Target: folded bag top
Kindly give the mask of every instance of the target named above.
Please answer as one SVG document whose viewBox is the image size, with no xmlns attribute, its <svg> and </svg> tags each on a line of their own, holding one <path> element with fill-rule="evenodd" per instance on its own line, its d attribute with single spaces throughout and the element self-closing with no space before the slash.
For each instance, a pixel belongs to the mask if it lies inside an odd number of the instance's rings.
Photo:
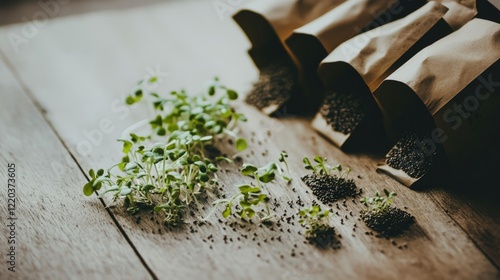
<svg viewBox="0 0 500 280">
<path fill-rule="evenodd" d="M 380 101 L 383 109 L 389 109 L 393 103 L 383 97 L 391 92 L 389 84 L 393 81 L 406 84 L 419 98 L 425 105 L 430 113 L 434 115 L 448 103 L 463 89 L 475 79 L 486 69 L 497 61 L 500 57 L 500 24 L 480 19 L 473 19 L 463 27 L 421 51 L 388 77 L 374 94 Z"/>
<path fill-rule="evenodd" d="M 377 16 L 386 11 L 390 18 L 396 17 L 395 13 L 400 14 L 404 13 L 409 9 L 413 9 L 417 2 L 425 2 L 423 1 L 408 1 L 404 0 L 400 1 L 386 0 L 349 0 L 332 9 L 328 12 L 307 24 L 295 29 L 291 35 L 287 38 L 286 43 L 292 52 L 298 59 L 300 63 L 313 71 L 315 71 L 320 61 L 329 53 L 342 43 L 360 33 L 366 25 L 372 22 Z M 385 22 L 380 22 L 379 26 Z"/>
<path fill-rule="evenodd" d="M 345 1 L 345 0 L 277 0 L 270 1 L 266 0 L 255 0 L 248 3 L 233 15 L 234 19 L 246 34 L 252 44 L 252 50 L 249 51 L 252 58 L 259 68 L 266 63 L 266 59 L 272 59 L 276 51 L 285 51 L 283 41 L 291 34 L 293 30 L 315 19 Z M 275 45 L 281 45 L 279 48 Z"/>
</svg>

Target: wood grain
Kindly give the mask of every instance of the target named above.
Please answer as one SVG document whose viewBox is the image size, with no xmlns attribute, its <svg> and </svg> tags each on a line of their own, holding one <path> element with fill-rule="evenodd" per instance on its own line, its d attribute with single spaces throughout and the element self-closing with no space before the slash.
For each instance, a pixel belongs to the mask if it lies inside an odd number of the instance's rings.
<svg viewBox="0 0 500 280">
<path fill-rule="evenodd" d="M 0 60 L 0 129 L 3 133 L 0 143 L 0 176 L 3 186 L 0 192 L 1 203 L 0 218 L 7 219 L 7 163 L 14 163 L 16 167 L 16 227 L 16 248 L 17 262 L 14 273 L 7 270 L 6 256 L 1 258 L 1 279 L 122 279 L 128 276 L 139 279 L 150 279 L 151 277 L 98 199 L 89 200 L 81 196 L 80 186 L 85 180 L 78 167 L 65 148 L 21 88 L 4 63 Z M 7 231 L 4 226 L 0 238 L 0 246 L 3 257 L 8 252 Z"/>
<path fill-rule="evenodd" d="M 200 227 L 192 224 L 193 218 L 187 218 L 188 225 L 183 229 L 168 231 L 155 220 L 150 220 L 149 215 L 131 218 L 120 206 L 111 209 L 134 245 L 159 279 L 179 278 L 184 279 L 200 278 L 329 279 L 375 278 L 398 279 L 489 279 L 500 277 L 498 270 L 476 246 L 483 244 L 474 240 L 475 236 L 465 232 L 475 224 L 464 218 L 458 223 L 443 211 L 443 200 L 459 204 L 459 200 L 445 191 L 414 192 L 383 175 L 375 173 L 377 157 L 366 155 L 346 155 L 319 136 L 310 128 L 309 120 L 289 115 L 279 119 L 271 119 L 241 103 L 239 107 L 252 120 L 243 126 L 243 132 L 250 141 L 251 147 L 241 155 L 245 160 L 259 165 L 276 159 L 280 151 L 285 150 L 290 153 L 290 167 L 295 173 L 292 186 L 280 183 L 266 188 L 280 205 L 276 212 L 289 216 L 299 209 L 294 201 L 299 197 L 309 205 L 314 198 L 298 178 L 305 173 L 301 161 L 303 156 L 325 155 L 331 160 L 351 167 L 356 182 L 367 194 L 386 187 L 398 193 L 397 206 L 406 206 L 417 219 L 417 224 L 406 234 L 393 240 L 381 239 L 364 233 L 368 230 L 358 219 L 359 205 L 349 200 L 332 222 L 341 235 L 342 249 L 334 251 L 321 251 L 305 243 L 299 232 L 304 231 L 296 224 L 283 222 L 282 232 L 276 227 L 248 226 L 234 230 L 216 217 L 211 218 L 209 224 Z M 170 74 L 162 79 L 159 91 L 164 92 L 182 87 L 196 94 L 201 84 L 215 74 L 230 86 L 245 93 L 256 78 L 257 72 L 245 53 L 249 43 L 228 17 L 221 21 L 213 9 L 211 2 L 183 1 L 120 13 L 101 13 L 57 20 L 50 23 L 17 54 L 10 48 L 5 35 L 19 30 L 22 26 L 11 26 L 0 31 L 0 46 L 62 139 L 83 169 L 108 166 L 120 157 L 120 146 L 115 140 L 131 125 L 145 118 L 148 114 L 139 108 L 125 109 L 119 103 L 137 80 L 147 75 L 148 66 Z M 234 193 L 234 185 L 245 182 L 234 167 L 228 166 L 220 176 L 229 193 Z M 90 142 L 89 130 L 98 136 L 89 155 L 80 152 L 81 143 Z M 113 128 L 99 133 L 100 122 L 112 123 Z M 487 213 L 478 211 L 475 215 L 488 219 Z M 482 225 L 489 230 L 497 225 Z"/>
<path fill-rule="evenodd" d="M 111 10 L 124 9 L 138 6 L 142 6 L 154 3 L 163 2 L 173 0 L 144 0 L 140 2 L 129 0 L 73 0 L 69 1 L 57 1 L 65 4 L 58 5 L 58 7 L 47 5 L 48 12 L 50 18 L 61 17 L 101 10 Z M 36 13 L 44 10 L 38 1 L 28 0 L 4 0 L 0 2 L 0 25 L 4 25 L 23 22 L 34 19 Z M 56 3 L 51 1 L 41 1 L 44 3 Z"/>
</svg>

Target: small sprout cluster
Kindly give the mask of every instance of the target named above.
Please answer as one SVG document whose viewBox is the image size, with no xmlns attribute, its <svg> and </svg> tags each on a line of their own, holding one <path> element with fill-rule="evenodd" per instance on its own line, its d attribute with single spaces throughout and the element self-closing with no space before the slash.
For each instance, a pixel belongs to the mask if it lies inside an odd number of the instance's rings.
<svg viewBox="0 0 500 280">
<path fill-rule="evenodd" d="M 336 249 L 340 247 L 340 242 L 336 239 L 335 232 L 334 228 L 330 226 L 329 216 L 332 213 L 328 210 L 321 210 L 320 206 L 316 205 L 300 209 L 298 212 L 299 223 L 306 228 L 305 235 L 306 239 L 312 244 L 314 244 L 318 247 L 325 249 L 328 248 L 332 248 Z"/>
<path fill-rule="evenodd" d="M 305 169 L 313 171 L 312 173 L 302 177 L 302 179 L 306 185 L 310 187 L 313 192 L 313 194 L 317 196 L 319 200 L 326 204 L 330 204 L 342 198 L 357 196 L 357 188 L 353 180 L 348 178 L 351 168 L 344 168 L 340 165 L 332 166 L 328 164 L 326 158 L 319 156 L 315 156 L 312 163 L 306 156 L 303 160 Z"/>
<path fill-rule="evenodd" d="M 349 168 L 343 169 L 343 168 L 340 164 L 335 166 L 331 166 L 327 163 L 327 159 L 323 157 L 319 156 L 315 156 L 313 160 L 316 163 L 311 163 L 310 159 L 306 157 L 304 157 L 303 161 L 305 169 L 310 170 L 312 170 L 314 174 L 330 176 L 333 171 L 337 170 L 338 172 L 338 176 L 341 178 L 347 177 L 351 171 L 351 169 Z"/>
<path fill-rule="evenodd" d="M 385 197 L 381 195 L 379 191 L 377 191 L 373 197 L 364 197 L 360 199 L 360 202 L 368 208 L 363 210 L 365 211 L 370 211 L 378 213 L 387 211 L 390 207 L 390 206 L 393 202 L 394 196 L 395 198 L 397 194 L 394 192 L 389 192 L 388 190 L 384 189 L 383 191 L 385 195 Z"/>
<path fill-rule="evenodd" d="M 396 195 L 396 193 L 384 189 L 384 196 L 381 195 L 380 192 L 376 192 L 374 197 L 364 197 L 359 201 L 367 207 L 361 211 L 361 217 L 367 226 L 379 233 L 382 236 L 390 237 L 395 236 L 407 229 L 410 225 L 414 223 L 415 219 L 412 215 L 398 208 L 391 206 Z"/>
<path fill-rule="evenodd" d="M 206 219 L 214 212 L 218 205 L 226 205 L 222 213 L 223 217 L 227 218 L 233 214 L 233 205 L 237 202 L 239 208 L 236 214 L 244 220 L 250 220 L 257 214 L 259 215 L 260 221 L 268 221 L 275 215 L 270 212 L 268 195 L 262 193 L 262 183 L 269 183 L 276 179 L 276 173 L 286 181 L 290 181 L 291 177 L 286 160 L 285 160 L 288 156 L 286 152 L 282 152 L 279 157 L 279 161 L 284 163 L 286 172 L 274 162 L 271 162 L 260 168 L 252 164 L 248 163 L 243 164 L 241 171 L 242 175 L 250 177 L 255 180 L 255 186 L 253 185 L 244 184 L 237 186 L 240 191 L 229 199 L 220 199 L 214 202 L 215 207 L 205 219 Z M 258 211 L 260 207 L 261 211 Z"/>
<path fill-rule="evenodd" d="M 251 220 L 257 213 L 262 221 L 269 220 L 272 216 L 268 204 L 269 199 L 267 195 L 262 193 L 261 188 L 248 185 L 238 185 L 239 192 L 230 199 L 224 199 L 218 200 L 214 202 L 215 206 L 222 204 L 227 204 L 222 214 L 224 218 L 227 218 L 233 214 L 232 208 L 235 201 L 237 201 L 241 209 L 236 214 L 244 220 Z M 265 214 L 262 214 L 255 209 L 260 206 L 265 209 Z"/>
<path fill-rule="evenodd" d="M 234 111 L 229 102 L 238 98 L 236 91 L 221 86 L 216 78 L 206 94 L 190 97 L 183 91 L 173 91 L 167 99 L 155 93 L 150 93 L 153 99 L 152 103 L 156 116 L 149 122 L 152 133 L 147 136 L 141 136 L 131 133 L 129 139 L 122 139 L 122 150 L 124 155 L 121 161 L 106 170 L 100 169 L 96 172 L 89 170 L 91 181 L 84 186 L 84 194 L 88 196 L 106 186 L 101 196 L 105 193 L 111 194 L 114 200 L 122 199 L 128 211 L 134 213 L 143 207 L 152 208 L 157 212 L 163 214 L 165 223 L 174 226 L 181 222 L 186 209 L 194 203 L 199 207 L 198 197 L 218 185 L 217 172 L 217 160 L 231 161 L 224 157 L 219 157 L 215 160 L 207 154 L 207 148 L 214 145 L 216 138 L 232 137 L 236 139 L 236 148 L 242 151 L 247 145 L 245 140 L 237 137 L 238 123 L 246 120 L 245 116 Z M 146 88 L 141 81 L 137 90 L 125 100 L 130 105 L 140 101 Z M 149 79 L 147 83 L 154 83 L 157 79 Z"/>
<path fill-rule="evenodd" d="M 322 211 L 319 205 L 312 205 L 314 206 L 304 208 L 298 211 L 299 219 L 299 223 L 306 228 L 305 235 L 307 239 L 315 238 L 319 232 L 322 232 L 330 228 L 329 219 L 330 211 L 326 210 Z"/>
</svg>

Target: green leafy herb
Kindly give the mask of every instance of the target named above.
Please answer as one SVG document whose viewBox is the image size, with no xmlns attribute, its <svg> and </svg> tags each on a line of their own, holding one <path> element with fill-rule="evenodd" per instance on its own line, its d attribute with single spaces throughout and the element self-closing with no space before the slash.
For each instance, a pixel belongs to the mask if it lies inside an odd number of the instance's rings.
<svg viewBox="0 0 500 280">
<path fill-rule="evenodd" d="M 218 170 L 216 163 L 222 160 L 232 162 L 225 157 L 219 157 L 215 160 L 210 159 L 207 154 L 207 147 L 214 144 L 217 138 L 231 137 L 236 138 L 238 151 L 246 148 L 246 141 L 238 137 L 238 122 L 246 120 L 245 116 L 235 111 L 229 103 L 238 97 L 236 91 L 221 86 L 216 78 L 205 94 L 190 97 L 183 91 L 173 91 L 167 99 L 156 93 L 151 93 L 153 107 L 156 115 L 150 122 L 151 134 L 147 136 L 141 136 L 131 133 L 129 139 L 121 139 L 124 156 L 122 160 L 105 171 L 101 168 L 96 172 L 89 170 L 91 180 L 83 188 L 84 194 L 88 196 L 105 186 L 101 196 L 106 193 L 110 194 L 114 200 L 121 199 L 129 212 L 135 213 L 143 207 L 153 208 L 155 212 L 162 213 L 165 222 L 169 225 L 176 225 L 182 221 L 183 214 L 193 203 L 200 208 L 197 198 L 203 193 L 209 191 L 219 184 L 216 174 Z M 143 99 L 144 87 L 127 97 L 126 104 L 134 104 Z M 156 79 L 149 79 L 150 83 L 156 82 Z"/>
</svg>

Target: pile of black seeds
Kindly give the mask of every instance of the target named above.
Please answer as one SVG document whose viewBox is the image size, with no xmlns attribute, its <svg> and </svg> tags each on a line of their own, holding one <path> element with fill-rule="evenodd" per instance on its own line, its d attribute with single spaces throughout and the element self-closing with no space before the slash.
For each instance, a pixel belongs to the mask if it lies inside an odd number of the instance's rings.
<svg viewBox="0 0 500 280">
<path fill-rule="evenodd" d="M 299 88 L 295 67 L 292 62 L 287 59 L 282 58 L 277 60 L 262 68 L 260 73 L 259 80 L 253 85 L 253 89 L 247 97 L 245 101 L 249 104 L 261 109 L 273 105 L 282 105 L 289 100 L 293 96 L 298 94 Z"/>
<path fill-rule="evenodd" d="M 340 241 L 338 240 L 333 227 L 326 227 L 328 228 L 318 230 L 315 232 L 315 236 L 306 238 L 309 242 L 311 244 L 312 244 L 321 249 L 326 249 L 330 248 L 335 249 L 339 249 L 341 245 Z"/>
<path fill-rule="evenodd" d="M 325 204 L 330 204 L 342 198 L 353 197 L 357 195 L 357 189 L 355 184 L 352 179 L 341 178 L 335 175 L 320 175 L 313 173 L 304 176 L 301 178 L 306 185 L 311 188 L 314 194 L 319 200 Z"/>
<path fill-rule="evenodd" d="M 390 237 L 398 235 L 408 228 L 411 225 L 415 222 L 415 218 L 410 214 L 405 211 L 398 208 L 393 207 L 389 207 L 387 210 L 378 212 L 370 211 L 361 214 L 362 219 L 368 227 L 376 231 L 382 236 L 386 237 Z"/>
<path fill-rule="evenodd" d="M 401 170 L 413 178 L 419 178 L 427 173 L 430 169 L 435 160 L 437 153 L 435 149 L 431 152 L 426 152 L 431 150 L 427 143 L 422 142 L 424 133 L 420 134 L 409 132 L 405 132 L 394 146 L 389 152 L 386 157 L 386 163 L 393 168 Z"/>
<path fill-rule="evenodd" d="M 329 126 L 330 125 L 334 130 L 348 135 L 359 123 L 365 115 L 368 106 L 366 98 L 363 98 L 360 94 L 332 91 L 325 92 L 326 93 L 324 102 L 320 109 L 321 114 Z"/>
</svg>

